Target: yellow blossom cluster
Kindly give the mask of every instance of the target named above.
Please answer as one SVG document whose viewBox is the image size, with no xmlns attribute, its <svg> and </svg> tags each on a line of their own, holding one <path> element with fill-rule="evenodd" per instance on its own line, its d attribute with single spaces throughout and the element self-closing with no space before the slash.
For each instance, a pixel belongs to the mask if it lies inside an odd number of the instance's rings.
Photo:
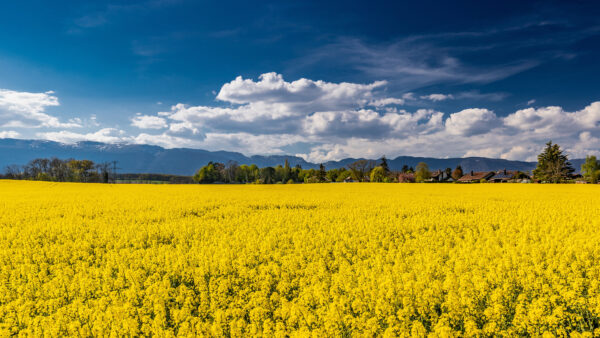
<svg viewBox="0 0 600 338">
<path fill-rule="evenodd" d="M 600 186 L 582 185 L 475 184 L 374 184 L 234 185 L 117 185 L 0 181 L 0 337 L 15 334 L 39 336 L 280 336 L 432 336 L 600 336 Z"/>
</svg>

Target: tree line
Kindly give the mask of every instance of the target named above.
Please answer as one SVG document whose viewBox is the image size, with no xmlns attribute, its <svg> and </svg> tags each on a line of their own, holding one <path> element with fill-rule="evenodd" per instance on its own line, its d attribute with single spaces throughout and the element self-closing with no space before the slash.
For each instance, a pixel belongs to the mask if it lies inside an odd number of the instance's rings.
<svg viewBox="0 0 600 338">
<path fill-rule="evenodd" d="M 404 165 L 401 170 L 391 170 L 384 155 L 380 160 L 369 160 L 361 159 L 349 164 L 345 167 L 327 170 L 322 163 L 318 169 L 304 169 L 299 165 L 291 166 L 286 159 L 283 165 L 259 168 L 256 164 L 246 165 L 231 161 L 226 163 L 210 162 L 198 170 L 193 177 L 162 174 L 116 174 L 116 162 L 95 163 L 90 160 L 43 158 L 34 159 L 25 165 L 11 165 L 5 168 L 5 172 L 0 178 L 68 182 L 127 183 L 205 183 L 254 183 L 261 184 L 290 183 L 316 183 L 352 181 L 357 182 L 380 182 L 389 183 L 398 182 L 399 174 L 410 174 L 415 182 L 427 182 L 433 175 L 426 163 L 420 162 L 415 168 Z M 535 182 L 558 183 L 572 182 L 578 177 L 567 156 L 558 145 L 550 141 L 538 156 L 537 166 L 532 172 L 532 177 Z M 597 183 L 600 179 L 600 163 L 595 156 L 587 156 L 581 168 L 580 178 L 590 183 Z M 442 171 L 444 175 L 456 181 L 464 175 L 460 165 L 453 170 L 449 167 Z M 525 174 L 520 172 L 513 178 L 520 178 Z"/>
<path fill-rule="evenodd" d="M 53 181 L 60 182 L 86 182 L 107 183 L 114 182 L 115 178 L 114 171 L 115 164 L 109 162 L 101 163 L 95 163 L 90 160 L 81 160 L 69 159 L 65 160 L 57 158 L 37 158 L 24 165 L 10 165 L 6 167 L 3 178 L 7 179 L 28 180 Z"/>
<path fill-rule="evenodd" d="M 398 173 L 415 173 L 420 179 L 425 180 L 431 175 L 426 163 L 420 163 L 415 169 L 406 165 L 399 171 L 390 170 L 386 156 L 378 160 L 369 160 L 361 159 L 349 164 L 345 167 L 326 170 L 324 165 L 320 164 L 318 169 L 303 169 L 299 164 L 292 167 L 286 159 L 284 164 L 273 167 L 269 166 L 260 168 L 254 164 L 250 165 L 240 165 L 236 162 L 232 161 L 226 163 L 210 162 L 199 169 L 193 177 L 194 181 L 198 183 L 254 183 L 261 184 L 288 183 L 317 183 L 350 181 L 361 182 L 384 182 L 389 183 L 398 182 Z"/>
<path fill-rule="evenodd" d="M 319 164 L 319 169 L 304 169 L 299 165 L 291 167 L 286 159 L 284 166 L 268 167 L 259 168 L 255 165 L 239 165 L 235 162 L 231 161 L 225 164 L 216 162 L 211 162 L 197 171 L 193 178 L 196 183 L 255 183 L 262 184 L 285 183 L 315 183 L 351 181 L 360 182 L 397 182 L 400 173 L 413 174 L 414 182 L 427 182 L 432 177 L 432 173 L 426 163 L 420 161 L 415 168 L 404 165 L 400 171 L 390 170 L 386 156 L 378 160 L 358 160 L 342 168 L 326 170 L 323 164 Z M 538 156 L 538 164 L 531 174 L 534 181 L 542 183 L 563 183 L 572 182 L 580 176 L 574 174 L 575 170 L 558 144 L 554 144 L 550 140 L 543 151 Z M 581 168 L 581 178 L 590 183 L 597 183 L 600 179 L 600 163 L 595 156 L 587 156 L 585 162 Z M 462 167 L 458 165 L 454 170 L 447 168 L 442 171 L 445 176 L 457 182 L 464 174 Z M 527 173 L 517 171 L 512 178 L 519 179 L 530 177 Z"/>
</svg>

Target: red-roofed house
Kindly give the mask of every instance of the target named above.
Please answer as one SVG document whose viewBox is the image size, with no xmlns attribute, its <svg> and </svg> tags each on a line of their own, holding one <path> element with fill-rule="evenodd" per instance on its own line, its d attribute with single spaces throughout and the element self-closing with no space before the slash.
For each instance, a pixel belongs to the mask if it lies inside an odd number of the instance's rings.
<svg viewBox="0 0 600 338">
<path fill-rule="evenodd" d="M 482 179 L 489 180 L 495 175 L 495 172 L 490 171 L 478 172 L 471 171 L 470 173 L 463 175 L 459 180 L 458 178 L 458 182 L 463 183 L 471 183 L 480 182 Z"/>
</svg>

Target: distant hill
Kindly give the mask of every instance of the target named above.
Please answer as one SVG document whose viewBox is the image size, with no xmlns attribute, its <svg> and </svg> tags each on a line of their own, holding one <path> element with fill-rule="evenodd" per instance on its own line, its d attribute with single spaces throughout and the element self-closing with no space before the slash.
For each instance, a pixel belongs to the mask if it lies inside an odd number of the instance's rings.
<svg viewBox="0 0 600 338">
<path fill-rule="evenodd" d="M 284 163 L 286 158 L 293 167 L 298 164 L 305 168 L 318 168 L 319 164 L 311 163 L 299 157 L 279 155 L 262 156 L 258 155 L 248 157 L 240 153 L 224 151 L 212 151 L 182 148 L 166 149 L 158 146 L 125 144 L 107 144 L 95 142 L 81 142 L 74 144 L 65 144 L 51 141 L 8 139 L 0 139 L 0 171 L 3 172 L 5 167 L 12 164 L 25 164 L 33 159 L 43 157 L 47 158 L 54 157 L 62 158 L 89 159 L 97 162 L 118 161 L 119 172 L 126 173 L 157 173 L 181 175 L 192 175 L 197 169 L 211 161 L 225 163 L 229 161 L 235 161 L 241 164 L 255 164 L 260 167 L 273 166 Z M 464 171 L 481 171 L 505 169 L 527 171 L 534 169 L 536 162 L 514 161 L 481 157 L 451 158 L 444 159 L 423 157 L 402 156 L 389 160 L 390 169 L 399 170 L 404 165 L 415 167 L 420 162 L 426 162 L 432 170 L 436 169 L 453 168 L 460 164 Z M 358 159 L 348 158 L 337 161 L 330 161 L 323 164 L 327 169 L 344 167 Z M 577 172 L 584 160 L 580 159 L 571 160 Z"/>
</svg>

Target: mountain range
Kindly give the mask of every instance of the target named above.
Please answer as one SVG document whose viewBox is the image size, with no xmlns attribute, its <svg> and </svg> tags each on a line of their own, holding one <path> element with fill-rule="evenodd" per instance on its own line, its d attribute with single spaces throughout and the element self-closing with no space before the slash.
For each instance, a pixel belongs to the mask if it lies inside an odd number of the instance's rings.
<svg viewBox="0 0 600 338">
<path fill-rule="evenodd" d="M 239 164 L 255 164 L 260 167 L 271 166 L 276 166 L 283 163 L 287 159 L 291 166 L 300 165 L 304 168 L 318 168 L 320 164 L 308 162 L 297 156 L 274 155 L 264 156 L 259 155 L 247 156 L 237 152 L 219 151 L 210 151 L 198 149 L 180 148 L 167 149 L 158 146 L 130 144 L 108 144 L 88 141 L 71 144 L 65 144 L 52 141 L 11 139 L 0 139 L 0 171 L 4 171 L 5 166 L 16 164 L 22 165 L 36 158 L 48 158 L 55 157 L 63 159 L 88 159 L 98 163 L 117 161 L 120 173 L 155 173 L 181 175 L 191 175 L 210 161 L 226 163 L 233 160 Z M 488 171 L 505 169 L 512 170 L 529 171 L 535 168 L 536 162 L 517 161 L 480 157 L 450 158 L 440 158 L 401 156 L 388 159 L 389 166 L 393 170 L 400 170 L 405 165 L 415 167 L 420 162 L 426 162 L 431 170 L 450 168 L 454 169 L 457 165 L 461 165 L 464 171 Z M 337 161 L 331 161 L 323 163 L 327 169 L 344 167 L 358 159 L 347 158 Z M 577 172 L 580 168 L 583 159 L 570 160 Z"/>
</svg>

